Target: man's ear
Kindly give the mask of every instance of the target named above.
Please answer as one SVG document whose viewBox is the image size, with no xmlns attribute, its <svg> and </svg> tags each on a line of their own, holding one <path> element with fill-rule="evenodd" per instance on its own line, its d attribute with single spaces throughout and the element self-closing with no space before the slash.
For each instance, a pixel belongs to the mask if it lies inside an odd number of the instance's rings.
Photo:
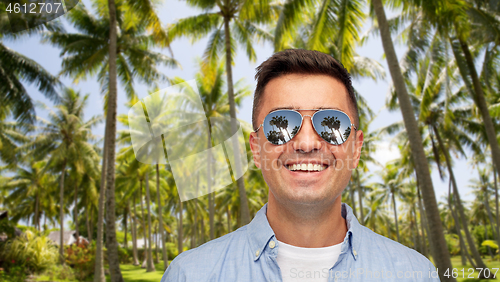
<svg viewBox="0 0 500 282">
<path fill-rule="evenodd" d="M 253 159 L 256 166 L 256 167 L 260 169 L 261 168 L 260 159 L 260 149 L 259 138 L 257 134 L 258 133 L 252 132 L 250 134 L 249 141 L 251 150 L 253 155 Z"/>
<path fill-rule="evenodd" d="M 353 164 L 351 168 L 351 169 L 355 169 L 358 166 L 360 158 L 362 146 L 364 141 L 364 136 L 363 131 L 359 130 L 356 130 L 355 140 L 354 144 L 353 153 Z"/>
</svg>

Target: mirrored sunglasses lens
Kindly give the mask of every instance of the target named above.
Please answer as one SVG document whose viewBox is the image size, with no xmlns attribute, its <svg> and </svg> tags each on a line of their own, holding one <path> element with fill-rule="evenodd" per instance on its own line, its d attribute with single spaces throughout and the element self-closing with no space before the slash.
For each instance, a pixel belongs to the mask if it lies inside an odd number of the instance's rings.
<svg viewBox="0 0 500 282">
<path fill-rule="evenodd" d="M 333 110 L 323 110 L 315 113 L 313 117 L 313 121 L 314 127 L 319 135 L 326 141 L 334 145 L 339 145 L 344 143 L 348 138 L 350 134 L 351 130 L 351 122 L 348 116 L 344 113 L 339 111 Z"/>
<path fill-rule="evenodd" d="M 263 127 L 264 133 L 268 141 L 275 145 L 281 145 L 286 143 L 292 139 L 299 131 L 302 119 L 300 114 L 297 112 L 286 110 L 281 110 L 272 112 L 265 117 Z"/>
</svg>

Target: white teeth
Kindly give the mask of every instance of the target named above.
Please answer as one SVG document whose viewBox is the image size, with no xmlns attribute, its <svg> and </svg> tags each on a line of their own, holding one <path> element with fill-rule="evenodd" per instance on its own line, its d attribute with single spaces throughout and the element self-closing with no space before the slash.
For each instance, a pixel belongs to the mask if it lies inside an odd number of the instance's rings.
<svg viewBox="0 0 500 282">
<path fill-rule="evenodd" d="M 303 171 L 321 171 L 327 168 L 322 165 L 316 164 L 294 164 L 292 165 L 287 165 L 287 168 L 292 171 L 300 170 Z"/>
</svg>

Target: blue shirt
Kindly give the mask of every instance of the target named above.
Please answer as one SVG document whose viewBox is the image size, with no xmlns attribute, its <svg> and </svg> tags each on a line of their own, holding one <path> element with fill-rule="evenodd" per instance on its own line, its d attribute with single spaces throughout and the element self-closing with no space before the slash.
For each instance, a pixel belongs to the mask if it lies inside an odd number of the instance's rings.
<svg viewBox="0 0 500 282">
<path fill-rule="evenodd" d="M 174 259 L 162 277 L 161 282 L 176 282 L 191 281 L 196 282 L 209 281 L 246 282 L 255 281 L 282 282 L 281 272 L 276 260 L 279 249 L 279 245 L 266 217 L 267 203 L 259 211 L 251 222 L 235 231 L 226 235 L 208 242 L 194 249 L 189 250 L 182 253 Z M 327 273 L 321 273 L 322 277 L 328 277 L 328 282 L 354 281 L 439 281 L 435 268 L 429 260 L 418 252 L 378 234 L 359 224 L 348 205 L 342 203 L 342 215 L 346 220 L 348 231 L 341 246 L 341 253 L 337 261 Z M 306 273 L 296 273 L 299 282 L 301 275 L 309 275 Z"/>
</svg>

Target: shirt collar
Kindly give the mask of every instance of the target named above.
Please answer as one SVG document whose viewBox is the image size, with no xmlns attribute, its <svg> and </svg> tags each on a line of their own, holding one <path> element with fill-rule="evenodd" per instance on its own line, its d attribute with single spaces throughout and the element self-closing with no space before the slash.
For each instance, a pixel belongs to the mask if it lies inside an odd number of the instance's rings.
<svg viewBox="0 0 500 282">
<path fill-rule="evenodd" d="M 267 202 L 257 213 L 253 220 L 248 224 L 247 231 L 250 247 L 254 261 L 259 259 L 269 241 L 275 236 L 274 232 L 270 226 L 266 216 L 267 210 Z M 361 243 L 361 229 L 362 227 L 354 215 L 351 208 L 346 204 L 342 202 L 342 209 L 341 214 L 346 220 L 348 230 L 344 240 L 347 244 L 343 244 L 342 252 L 344 252 L 344 245 L 349 247 L 351 253 L 355 260 L 358 256 L 357 249 L 358 251 Z"/>
</svg>

